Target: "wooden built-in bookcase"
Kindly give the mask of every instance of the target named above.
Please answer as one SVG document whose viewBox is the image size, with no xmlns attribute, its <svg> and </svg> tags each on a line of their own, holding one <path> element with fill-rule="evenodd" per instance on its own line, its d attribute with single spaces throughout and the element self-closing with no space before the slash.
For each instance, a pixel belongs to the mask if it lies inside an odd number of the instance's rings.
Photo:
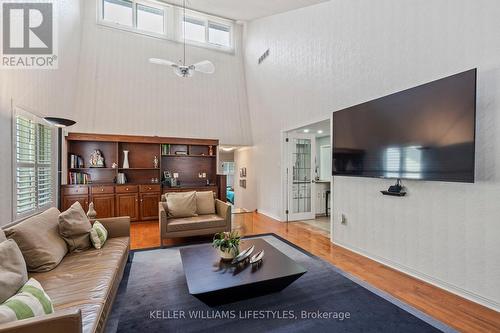
<svg viewBox="0 0 500 333">
<path fill-rule="evenodd" d="M 158 219 L 158 204 L 162 193 L 197 190 L 210 190 L 218 194 L 221 200 L 225 200 L 225 176 L 217 175 L 217 152 L 218 140 L 118 135 L 74 133 L 69 133 L 66 139 L 68 156 L 67 168 L 67 184 L 62 186 L 62 209 L 66 209 L 77 200 L 86 210 L 93 201 L 99 218 L 115 216 L 131 216 L 133 221 Z M 104 168 L 92 168 L 89 164 L 90 156 L 96 150 L 100 150 L 104 159 Z M 170 187 L 162 183 L 164 171 L 178 174 L 179 187 Z M 87 174 L 90 182 L 82 184 L 70 184 L 76 177 L 71 177 L 72 173 Z M 71 168 L 71 155 L 77 155 L 84 164 L 76 168 Z M 116 184 L 118 173 L 124 173 L 127 180 L 126 184 Z M 128 151 L 129 168 L 123 168 L 124 156 L 123 151 Z M 155 168 L 155 156 L 158 160 L 158 167 Z M 207 178 L 200 178 L 204 173 Z"/>
</svg>

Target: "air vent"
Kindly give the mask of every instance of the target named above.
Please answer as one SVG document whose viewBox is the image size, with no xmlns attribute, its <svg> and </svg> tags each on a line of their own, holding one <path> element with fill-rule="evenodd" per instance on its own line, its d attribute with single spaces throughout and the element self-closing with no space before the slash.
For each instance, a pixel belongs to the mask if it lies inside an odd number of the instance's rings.
<svg viewBox="0 0 500 333">
<path fill-rule="evenodd" d="M 270 50 L 268 49 L 259 57 L 258 62 L 259 65 L 269 56 L 270 52 Z"/>
</svg>

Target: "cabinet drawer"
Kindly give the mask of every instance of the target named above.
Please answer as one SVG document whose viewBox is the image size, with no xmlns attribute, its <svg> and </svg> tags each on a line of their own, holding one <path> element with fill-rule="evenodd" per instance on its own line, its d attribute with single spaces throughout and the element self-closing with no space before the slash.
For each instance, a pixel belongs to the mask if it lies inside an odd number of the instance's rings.
<svg viewBox="0 0 500 333">
<path fill-rule="evenodd" d="M 66 195 L 87 195 L 89 191 L 87 186 L 66 186 L 64 187 L 63 188 L 63 194 Z"/>
<path fill-rule="evenodd" d="M 141 193 L 154 192 L 160 192 L 161 190 L 161 186 L 159 185 L 140 185 L 139 188 Z"/>
<path fill-rule="evenodd" d="M 137 193 L 138 191 L 138 186 L 136 185 L 122 185 L 120 186 L 116 186 L 116 193 Z"/>
<path fill-rule="evenodd" d="M 114 186 L 105 185 L 101 186 L 92 186 L 91 188 L 91 192 L 93 195 L 104 194 L 114 194 Z"/>
</svg>

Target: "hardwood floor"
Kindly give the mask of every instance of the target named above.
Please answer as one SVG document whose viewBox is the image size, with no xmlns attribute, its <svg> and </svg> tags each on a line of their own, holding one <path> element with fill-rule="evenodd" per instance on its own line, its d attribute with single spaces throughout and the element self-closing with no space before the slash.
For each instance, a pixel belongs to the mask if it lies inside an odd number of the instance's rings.
<svg viewBox="0 0 500 333">
<path fill-rule="evenodd" d="M 236 217 L 233 223 L 235 228 L 244 236 L 267 233 L 275 233 L 309 252 L 333 264 L 341 269 L 405 302 L 450 326 L 462 332 L 500 332 L 500 313 L 477 304 L 395 270 L 367 258 L 335 245 L 319 230 L 309 225 L 302 223 L 281 223 L 261 214 L 255 213 L 252 215 L 245 215 Z M 158 222 L 141 222 L 131 224 L 131 249 L 139 249 L 160 246 Z M 164 245 L 172 245 L 181 244 L 185 242 L 211 240 L 207 238 L 195 238 L 164 241 Z"/>
</svg>

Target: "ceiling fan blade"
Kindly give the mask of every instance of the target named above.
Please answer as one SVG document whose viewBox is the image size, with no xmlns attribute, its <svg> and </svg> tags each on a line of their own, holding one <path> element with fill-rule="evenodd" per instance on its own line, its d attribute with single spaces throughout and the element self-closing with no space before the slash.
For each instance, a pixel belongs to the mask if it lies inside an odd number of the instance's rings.
<svg viewBox="0 0 500 333">
<path fill-rule="evenodd" d="M 205 60 L 192 65 L 196 71 L 201 72 L 207 74 L 213 74 L 215 71 L 215 67 L 211 61 Z"/>
<path fill-rule="evenodd" d="M 155 58 L 151 58 L 150 57 L 149 62 L 153 64 L 163 65 L 167 66 L 178 67 L 178 65 L 174 62 L 162 59 Z"/>
</svg>

